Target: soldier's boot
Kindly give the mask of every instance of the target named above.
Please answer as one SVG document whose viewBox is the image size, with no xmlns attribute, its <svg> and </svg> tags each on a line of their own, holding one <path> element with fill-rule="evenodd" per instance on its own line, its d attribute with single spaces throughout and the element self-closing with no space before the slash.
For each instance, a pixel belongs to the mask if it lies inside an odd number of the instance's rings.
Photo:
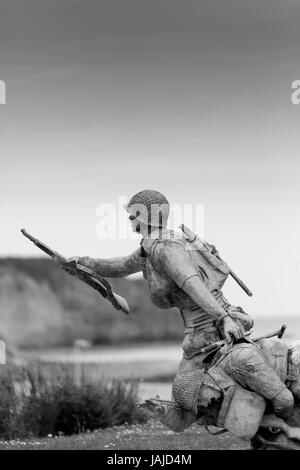
<svg viewBox="0 0 300 470">
<path fill-rule="evenodd" d="M 233 346 L 231 350 L 218 360 L 217 365 L 221 368 L 235 381 L 245 388 L 255 392 L 272 402 L 273 408 L 276 415 L 285 419 L 292 415 L 294 404 L 294 399 L 293 395 L 276 373 L 267 363 L 261 351 L 256 345 L 249 343 L 241 343 Z"/>
</svg>

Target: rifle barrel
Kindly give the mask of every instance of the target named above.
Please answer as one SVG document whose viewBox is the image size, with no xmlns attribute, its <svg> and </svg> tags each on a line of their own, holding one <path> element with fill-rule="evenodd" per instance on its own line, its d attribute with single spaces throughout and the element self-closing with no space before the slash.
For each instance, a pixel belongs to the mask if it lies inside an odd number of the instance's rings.
<svg viewBox="0 0 300 470">
<path fill-rule="evenodd" d="M 235 281 L 237 282 L 247 295 L 251 297 L 253 294 L 243 282 L 230 268 L 230 274 Z"/>
<path fill-rule="evenodd" d="M 194 243 L 196 239 L 206 246 L 208 246 L 206 241 L 202 240 L 193 232 L 183 224 L 182 223 L 179 227 L 187 237 L 190 242 Z M 237 275 L 233 272 L 231 268 L 229 266 L 229 273 L 232 277 L 244 291 L 247 295 L 251 297 L 253 294 Z M 222 262 L 226 264 L 224 260 L 219 256 L 219 254 L 214 255 Z"/>
<path fill-rule="evenodd" d="M 21 233 L 37 246 L 38 248 L 58 262 L 59 262 L 63 263 L 67 261 L 67 259 L 52 249 L 44 243 L 39 240 L 31 235 L 23 228 L 22 230 L 21 228 Z"/>
</svg>

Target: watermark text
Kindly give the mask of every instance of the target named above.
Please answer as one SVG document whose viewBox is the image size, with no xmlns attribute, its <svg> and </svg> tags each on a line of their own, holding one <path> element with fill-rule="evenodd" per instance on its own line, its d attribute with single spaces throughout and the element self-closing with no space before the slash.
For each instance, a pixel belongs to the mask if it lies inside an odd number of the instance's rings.
<svg viewBox="0 0 300 470">
<path fill-rule="evenodd" d="M 293 104 L 297 105 L 300 104 L 300 80 L 296 80 L 292 82 L 291 88 L 296 91 L 294 91 L 291 96 L 291 100 Z"/>
<path fill-rule="evenodd" d="M 6 364 L 6 352 L 5 345 L 4 341 L 0 341 L 0 365 L 2 365 Z"/>
<path fill-rule="evenodd" d="M 0 104 L 6 104 L 6 83 L 2 80 L 0 80 Z"/>
<path fill-rule="evenodd" d="M 159 227 L 161 221 L 163 227 L 167 226 L 168 230 L 174 231 L 178 231 L 181 224 L 188 226 L 202 238 L 204 235 L 204 204 L 193 204 L 189 203 L 179 204 L 172 204 L 168 207 L 164 204 L 152 204 L 150 208 L 140 205 L 131 206 L 131 210 L 126 214 L 128 200 L 126 196 L 120 196 L 116 204 L 107 203 L 101 204 L 97 207 L 96 215 L 99 220 L 97 224 L 96 231 L 97 237 L 102 240 L 108 239 L 115 240 L 137 239 L 137 232 L 132 228 L 140 222 L 151 225 L 155 228 Z"/>
</svg>

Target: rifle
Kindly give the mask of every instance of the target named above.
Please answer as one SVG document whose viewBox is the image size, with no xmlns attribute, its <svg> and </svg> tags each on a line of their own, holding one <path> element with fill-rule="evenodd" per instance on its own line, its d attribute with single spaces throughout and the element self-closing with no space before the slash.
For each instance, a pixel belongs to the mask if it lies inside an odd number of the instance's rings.
<svg viewBox="0 0 300 470">
<path fill-rule="evenodd" d="M 29 234 L 25 229 L 21 229 L 21 233 L 37 246 L 41 250 L 48 255 L 61 267 L 67 269 L 70 275 L 74 275 L 88 285 L 92 287 L 111 303 L 117 310 L 121 310 L 126 314 L 128 314 L 130 310 L 126 300 L 122 297 L 113 292 L 111 287 L 107 280 L 93 270 L 78 263 L 75 263 L 72 267 L 67 259 L 36 238 Z"/>
<path fill-rule="evenodd" d="M 195 246 L 201 250 L 202 245 L 210 251 L 210 246 L 203 240 L 183 224 L 179 226 L 183 232 L 186 236 L 190 243 L 195 245 Z M 240 286 L 245 292 L 248 296 L 252 296 L 253 295 L 249 288 L 245 285 L 241 279 L 233 272 L 231 268 L 227 268 L 229 269 L 229 273 L 232 277 Z M 226 264 L 217 251 L 215 253 L 213 250 L 212 254 L 214 254 L 217 259 L 226 265 Z"/>
<path fill-rule="evenodd" d="M 252 342 L 256 342 L 262 339 L 269 338 L 276 336 L 280 340 L 283 336 L 287 327 L 284 323 L 280 329 L 260 336 L 255 337 L 251 339 Z M 219 349 L 226 344 L 226 340 L 222 340 L 210 344 L 200 349 L 201 354 L 202 353 L 206 353 L 214 350 Z M 246 332 L 244 336 L 245 337 L 247 337 L 251 335 L 253 331 L 251 330 L 247 332 Z"/>
</svg>

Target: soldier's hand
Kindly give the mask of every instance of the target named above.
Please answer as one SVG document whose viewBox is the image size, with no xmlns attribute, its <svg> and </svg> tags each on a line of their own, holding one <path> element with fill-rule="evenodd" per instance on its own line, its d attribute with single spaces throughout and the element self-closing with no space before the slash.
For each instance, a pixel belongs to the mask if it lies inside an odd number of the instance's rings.
<svg viewBox="0 0 300 470">
<path fill-rule="evenodd" d="M 138 407 L 146 409 L 151 412 L 156 414 L 158 416 L 163 416 L 166 414 L 167 410 L 166 405 L 165 405 L 158 400 L 152 399 L 147 399 L 142 403 L 138 404 Z"/>
<path fill-rule="evenodd" d="M 76 268 L 80 258 L 78 257 L 71 257 L 73 258 L 68 258 L 66 262 L 65 263 L 61 265 L 62 269 L 69 274 L 74 276 L 75 274 Z"/>
<path fill-rule="evenodd" d="M 233 339 L 237 340 L 242 338 L 244 336 L 245 332 L 243 326 L 234 321 L 230 316 L 226 316 L 223 320 L 224 333 L 226 342 L 230 343 Z"/>
</svg>

